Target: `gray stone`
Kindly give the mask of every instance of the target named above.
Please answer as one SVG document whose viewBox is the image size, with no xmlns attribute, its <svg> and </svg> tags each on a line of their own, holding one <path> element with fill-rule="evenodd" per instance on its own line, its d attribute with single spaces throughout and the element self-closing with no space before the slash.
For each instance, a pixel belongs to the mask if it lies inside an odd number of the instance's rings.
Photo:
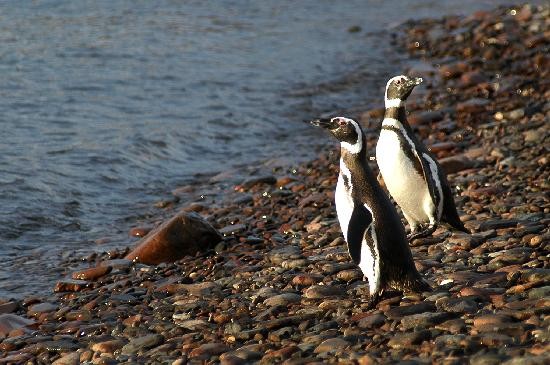
<svg viewBox="0 0 550 365">
<path fill-rule="evenodd" d="M 52 363 L 52 365 L 79 365 L 80 363 L 80 354 L 77 352 L 72 352 L 63 356 Z"/>
<path fill-rule="evenodd" d="M 472 314 L 478 311 L 478 307 L 477 303 L 473 300 L 468 298 L 460 298 L 446 297 L 448 298 L 443 298 L 436 301 L 437 307 L 443 310 L 454 313 L 468 313 Z"/>
<path fill-rule="evenodd" d="M 264 305 L 269 306 L 271 307 L 280 305 L 283 306 L 294 303 L 297 303 L 301 301 L 301 295 L 300 295 L 293 293 L 285 293 L 277 295 L 267 299 L 264 301 Z"/>
<path fill-rule="evenodd" d="M 422 341 L 429 340 L 431 337 L 431 333 L 427 330 L 423 330 L 423 331 L 399 333 L 391 337 L 388 343 L 388 346 L 395 349 L 400 349 L 407 348 L 418 345 L 422 343 Z"/>
<path fill-rule="evenodd" d="M 332 296 L 337 296 L 345 294 L 345 290 L 343 288 L 335 286 L 315 285 L 308 288 L 305 293 L 305 297 L 311 299 L 317 299 L 324 298 Z"/>
<path fill-rule="evenodd" d="M 131 339 L 129 343 L 125 345 L 121 350 L 122 354 L 130 355 L 142 352 L 146 350 L 156 346 L 164 342 L 164 336 L 157 334 L 150 334 L 144 336 Z"/>
<path fill-rule="evenodd" d="M 46 302 L 42 303 L 41 303 L 30 306 L 28 310 L 28 314 L 31 315 L 36 315 L 41 313 L 45 313 L 52 312 L 57 310 L 58 306 L 54 304 Z"/>
<path fill-rule="evenodd" d="M 408 330 L 417 327 L 421 327 L 423 328 L 428 327 L 432 327 L 436 325 L 449 319 L 452 316 L 448 313 L 444 312 L 427 312 L 423 313 L 415 314 L 401 318 L 401 325 L 404 330 Z"/>
<path fill-rule="evenodd" d="M 506 358 L 506 356 L 499 354 L 481 354 L 479 355 L 475 355 L 471 357 L 470 361 L 470 365 L 499 365 L 503 363 L 503 362 Z"/>
<path fill-rule="evenodd" d="M 530 355 L 526 355 L 518 357 L 513 358 L 502 363 L 502 365 L 546 365 L 548 364 L 550 360 L 550 356 L 547 354 L 537 355 L 539 356 Z"/>
<path fill-rule="evenodd" d="M 530 282 L 541 281 L 550 282 L 550 269 L 540 268 L 536 268 L 532 269 L 529 269 L 521 272 L 521 280 L 524 282 Z"/>
<path fill-rule="evenodd" d="M 314 351 L 316 353 L 331 352 L 341 350 L 349 346 L 350 344 L 349 342 L 343 339 L 336 337 L 337 338 L 333 338 L 327 339 L 325 340 L 316 347 Z"/>
<path fill-rule="evenodd" d="M 383 315 L 379 314 L 375 314 L 362 318 L 358 323 L 358 327 L 361 328 L 373 328 L 378 327 L 384 324 L 386 319 Z"/>
<path fill-rule="evenodd" d="M 529 290 L 528 293 L 528 298 L 533 299 L 537 299 L 550 297 L 550 286 L 543 286 L 545 287 L 534 288 Z"/>
<path fill-rule="evenodd" d="M 431 311 L 435 310 L 435 304 L 429 301 L 426 301 L 415 304 L 409 305 L 404 306 L 394 307 L 388 310 L 385 314 L 388 318 L 393 319 L 399 319 L 405 316 Z"/>
</svg>

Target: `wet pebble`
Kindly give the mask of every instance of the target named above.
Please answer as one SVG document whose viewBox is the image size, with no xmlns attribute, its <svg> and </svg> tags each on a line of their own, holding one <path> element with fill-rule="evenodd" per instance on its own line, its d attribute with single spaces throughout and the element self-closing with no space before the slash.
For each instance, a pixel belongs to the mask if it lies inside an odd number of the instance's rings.
<svg viewBox="0 0 550 365">
<path fill-rule="evenodd" d="M 51 364 L 53 365 L 79 365 L 80 363 L 80 354 L 77 352 L 72 352 L 62 356 L 62 357 L 56 360 Z"/>
<path fill-rule="evenodd" d="M 99 266 L 79 271 L 75 272 L 72 273 L 72 277 L 73 279 L 84 280 L 95 280 L 111 272 L 112 268 L 112 267 L 107 265 L 105 266 Z"/>
<path fill-rule="evenodd" d="M 164 341 L 164 337 L 162 335 L 154 334 L 147 335 L 131 339 L 130 342 L 123 346 L 121 350 L 122 354 L 130 355 L 134 354 L 141 353 L 146 350 L 160 344 Z"/>
<path fill-rule="evenodd" d="M 411 348 L 409 347 L 420 345 L 422 341 L 429 340 L 431 336 L 430 332 L 426 330 L 414 332 L 399 333 L 391 337 L 388 343 L 388 346 L 394 349 L 398 349 Z"/>
<path fill-rule="evenodd" d="M 338 351 L 343 349 L 349 346 L 350 344 L 349 342 L 341 338 L 329 338 L 331 339 L 327 339 L 322 342 L 315 348 L 314 352 L 316 353 L 320 353 L 334 351 Z"/>
<path fill-rule="evenodd" d="M 115 339 L 115 340 L 104 341 L 95 343 L 91 345 L 91 349 L 96 352 L 103 353 L 113 353 L 124 346 L 127 343 L 124 341 L 119 339 Z"/>
<path fill-rule="evenodd" d="M 276 295 L 267 299 L 264 301 L 264 305 L 272 307 L 275 306 L 285 306 L 294 303 L 300 302 L 301 300 L 301 295 L 300 295 L 293 293 L 285 293 L 277 295 Z"/>
<path fill-rule="evenodd" d="M 401 319 L 401 327 L 405 330 L 409 330 L 415 328 L 423 328 L 432 327 L 448 319 L 452 316 L 448 313 L 442 312 L 437 312 L 435 313 L 431 312 L 422 313 L 409 315 Z"/>
<path fill-rule="evenodd" d="M 315 285 L 308 288 L 305 292 L 305 297 L 311 299 L 320 299 L 333 296 L 339 296 L 344 294 L 345 290 L 341 287 L 331 286 L 319 285 Z"/>
</svg>

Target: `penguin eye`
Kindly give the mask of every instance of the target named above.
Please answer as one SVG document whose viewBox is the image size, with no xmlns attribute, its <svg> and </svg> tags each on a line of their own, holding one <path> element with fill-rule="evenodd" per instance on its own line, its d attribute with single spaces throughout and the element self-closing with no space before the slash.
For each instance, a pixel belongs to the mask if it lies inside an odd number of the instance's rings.
<svg viewBox="0 0 550 365">
<path fill-rule="evenodd" d="M 401 84 L 401 79 L 398 79 L 396 82 L 396 84 L 399 84 L 397 85 Z"/>
<path fill-rule="evenodd" d="M 341 119 L 339 119 L 338 122 L 339 126 L 341 126 L 342 127 L 347 125 L 347 122 L 345 120 Z"/>
</svg>

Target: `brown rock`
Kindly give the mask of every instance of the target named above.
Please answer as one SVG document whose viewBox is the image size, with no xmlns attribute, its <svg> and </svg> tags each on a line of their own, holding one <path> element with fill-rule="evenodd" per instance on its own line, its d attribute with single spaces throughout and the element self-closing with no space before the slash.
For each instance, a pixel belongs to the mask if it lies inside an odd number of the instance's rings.
<svg viewBox="0 0 550 365">
<path fill-rule="evenodd" d="M 459 76 L 464 72 L 467 70 L 468 66 L 466 63 L 462 62 L 457 62 L 459 63 L 450 64 L 442 66 L 439 70 L 440 75 L 444 78 L 447 79 L 455 78 Z"/>
<path fill-rule="evenodd" d="M 112 268 L 111 266 L 98 266 L 96 267 L 90 268 L 79 271 L 72 273 L 72 278 L 74 279 L 85 280 L 95 280 L 111 272 Z"/>
<path fill-rule="evenodd" d="M 151 229 L 149 228 L 139 227 L 135 227 L 131 229 L 130 228 L 129 234 L 130 236 L 137 237 L 143 237 L 149 233 Z"/>
<path fill-rule="evenodd" d="M 52 365 L 79 365 L 80 363 L 80 354 L 77 352 L 71 352 L 69 353 L 64 355 L 60 358 L 53 362 Z"/>
<path fill-rule="evenodd" d="M 188 293 L 192 295 L 199 296 L 211 295 L 212 294 L 218 293 L 222 290 L 219 285 L 213 282 L 201 282 L 203 283 L 189 284 L 182 284 L 180 288 L 187 290 Z"/>
<path fill-rule="evenodd" d="M 278 361 L 283 360 L 293 356 L 291 355 L 299 351 L 300 351 L 299 347 L 295 345 L 290 345 L 274 351 L 269 352 L 262 358 L 262 362 L 266 362 L 271 361 L 271 363 L 275 363 L 277 359 Z"/>
<path fill-rule="evenodd" d="M 375 328 L 379 327 L 385 323 L 386 319 L 383 315 L 379 314 L 372 314 L 374 315 L 369 315 L 359 320 L 358 325 L 359 328 Z"/>
<path fill-rule="evenodd" d="M 187 255 L 192 256 L 215 246 L 222 238 L 220 234 L 207 222 L 200 215 L 193 213 L 182 212 L 155 229 L 142 239 L 139 245 L 131 252 L 125 258 L 147 264 L 157 264 L 163 262 L 172 262 L 178 260 Z"/>
<path fill-rule="evenodd" d="M 34 316 L 38 314 L 52 312 L 57 310 L 57 305 L 51 303 L 45 302 L 41 303 L 30 306 L 28 310 L 28 315 L 33 316 Z"/>
<path fill-rule="evenodd" d="M 345 293 L 344 289 L 339 287 L 320 285 L 315 285 L 307 289 L 305 293 L 305 297 L 311 299 L 316 299 L 328 297 L 341 295 Z"/>
<path fill-rule="evenodd" d="M 226 352 L 230 350 L 228 346 L 222 343 L 206 343 L 192 350 L 190 354 L 191 357 L 204 357 L 207 359 L 214 355 L 219 355 Z"/>
<path fill-rule="evenodd" d="M 461 75 L 460 82 L 461 86 L 466 88 L 467 87 L 474 86 L 478 84 L 483 83 L 487 81 L 487 77 L 484 76 L 481 72 L 477 71 L 471 71 L 465 73 Z"/>
<path fill-rule="evenodd" d="M 18 305 L 16 302 L 9 302 L 1 304 L 0 305 L 0 314 L 12 313 L 13 312 L 17 309 Z"/>
<path fill-rule="evenodd" d="M 407 348 L 419 345 L 425 340 L 429 340 L 431 336 L 429 330 L 421 330 L 423 331 L 411 332 L 399 333 L 391 337 L 388 343 L 388 346 L 395 349 L 400 349 Z"/>
<path fill-rule="evenodd" d="M 359 269 L 349 269 L 347 270 L 343 270 L 341 271 L 336 275 L 338 279 L 343 280 L 341 281 L 349 282 L 357 280 L 361 280 L 363 277 L 363 275 Z"/>
<path fill-rule="evenodd" d="M 293 278 L 292 283 L 293 285 L 302 286 L 310 286 L 317 283 L 323 279 L 320 275 L 304 274 L 298 274 Z"/>
<path fill-rule="evenodd" d="M 408 121 L 411 126 L 424 125 L 428 125 L 442 120 L 444 116 L 443 112 L 439 111 L 425 111 L 421 112 L 412 114 L 408 117 Z"/>
<path fill-rule="evenodd" d="M 276 186 L 279 188 L 283 187 L 291 183 L 297 179 L 287 176 L 285 177 L 284 177 L 277 179 Z"/>
<path fill-rule="evenodd" d="M 446 174 L 450 174 L 459 172 L 468 169 L 472 168 L 476 166 L 476 161 L 470 159 L 463 155 L 456 155 L 443 158 L 438 161 Z"/>
<path fill-rule="evenodd" d="M 228 355 L 220 359 L 220 365 L 243 365 L 247 364 L 247 361 L 239 357 L 232 355 Z"/>
<path fill-rule="evenodd" d="M 57 282 L 54 288 L 54 292 L 75 292 L 80 291 L 85 288 L 88 284 L 88 282 L 81 280 L 77 280 L 65 279 L 67 280 L 62 280 Z"/>
<path fill-rule="evenodd" d="M 473 98 L 464 102 L 458 103 L 456 106 L 456 112 L 471 113 L 475 113 L 479 112 L 484 111 L 489 102 L 488 100 L 479 98 Z"/>
<path fill-rule="evenodd" d="M 503 187 L 499 185 L 494 185 L 492 186 L 475 189 L 470 190 L 466 190 L 463 194 L 473 198 L 481 198 L 485 196 L 488 196 L 497 195 L 505 191 Z"/>
<path fill-rule="evenodd" d="M 455 142 L 449 141 L 445 141 L 447 142 L 438 142 L 431 145 L 428 148 L 432 153 L 437 154 L 444 151 L 449 151 L 454 149 L 458 146 Z"/>
<path fill-rule="evenodd" d="M 331 338 L 325 340 L 315 348 L 314 352 L 316 353 L 320 353 L 341 350 L 349 346 L 351 344 L 349 342 L 343 339 L 339 338 Z"/>
<path fill-rule="evenodd" d="M 376 109 L 372 109 L 366 112 L 367 116 L 371 118 L 378 119 L 383 117 L 385 112 L 385 108 L 374 108 Z"/>
<path fill-rule="evenodd" d="M 8 335 L 11 331 L 30 326 L 34 324 L 34 321 L 17 315 L 11 314 L 2 314 L 0 317 L 0 337 Z"/>
<path fill-rule="evenodd" d="M 32 354 L 28 353 L 19 353 L 21 354 L 16 354 L 5 357 L 0 360 L 2 364 L 23 364 L 33 356 Z"/>
<path fill-rule="evenodd" d="M 473 322 L 474 327 L 480 327 L 490 325 L 495 325 L 505 323 L 507 323 L 511 321 L 511 317 L 501 314 L 486 314 L 488 315 L 484 315 L 476 317 Z"/>
<path fill-rule="evenodd" d="M 96 343 L 91 346 L 91 349 L 96 352 L 103 353 L 113 353 L 117 350 L 121 348 L 125 345 L 125 342 L 121 340 L 108 340 L 110 341 L 105 341 Z"/>
</svg>

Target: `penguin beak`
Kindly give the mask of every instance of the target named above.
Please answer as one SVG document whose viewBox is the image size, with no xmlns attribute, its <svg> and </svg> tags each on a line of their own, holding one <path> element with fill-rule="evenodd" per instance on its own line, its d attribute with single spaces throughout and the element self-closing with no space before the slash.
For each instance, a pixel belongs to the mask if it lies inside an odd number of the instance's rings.
<svg viewBox="0 0 550 365">
<path fill-rule="evenodd" d="M 413 78 L 412 81 L 413 85 L 416 86 L 422 83 L 423 81 L 423 79 L 419 77 L 415 77 L 417 78 Z"/>
<path fill-rule="evenodd" d="M 332 126 L 333 128 L 333 124 L 332 119 L 326 118 L 319 118 L 321 119 L 317 119 L 310 121 L 310 124 L 327 129 L 331 129 Z"/>
</svg>

